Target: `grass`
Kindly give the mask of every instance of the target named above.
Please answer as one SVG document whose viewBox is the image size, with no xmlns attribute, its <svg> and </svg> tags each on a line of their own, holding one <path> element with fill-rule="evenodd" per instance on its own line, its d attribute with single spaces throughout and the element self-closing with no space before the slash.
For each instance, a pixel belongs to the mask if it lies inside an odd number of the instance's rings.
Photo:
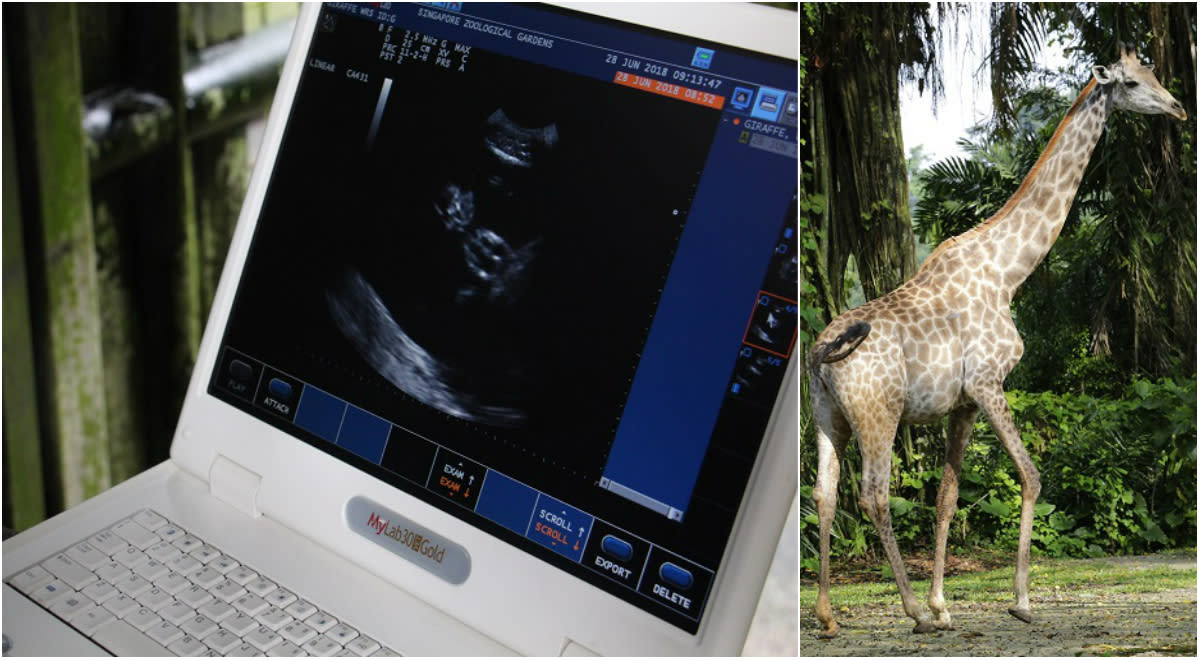
<svg viewBox="0 0 1200 660">
<path fill-rule="evenodd" d="M 1136 563 L 1113 557 L 1090 559 L 1062 559 L 1034 558 L 1030 576 L 1032 599 L 1053 594 L 1056 589 L 1079 593 L 1100 589 L 1104 594 L 1141 593 L 1181 589 L 1196 590 L 1195 548 L 1169 551 L 1155 555 L 1153 560 Z M 946 577 L 945 588 L 947 599 L 980 602 L 1006 602 L 1011 601 L 1014 569 L 1010 566 Z M 898 602 L 895 583 L 890 576 L 890 571 L 876 571 L 889 576 L 848 584 L 833 584 L 831 594 L 836 608 L 877 605 L 889 605 Z M 815 606 L 817 591 L 815 581 L 802 580 L 799 596 L 800 612 L 809 611 Z M 929 590 L 929 579 L 913 580 L 913 588 L 921 599 Z M 1187 568 L 1162 564 L 1166 560 L 1192 560 Z"/>
</svg>

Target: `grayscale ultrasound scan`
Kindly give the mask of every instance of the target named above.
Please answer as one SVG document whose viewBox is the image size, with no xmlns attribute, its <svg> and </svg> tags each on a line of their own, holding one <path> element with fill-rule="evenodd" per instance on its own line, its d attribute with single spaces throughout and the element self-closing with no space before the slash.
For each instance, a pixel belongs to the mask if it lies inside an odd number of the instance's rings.
<svg viewBox="0 0 1200 660">
<path fill-rule="evenodd" d="M 498 317 L 520 303 L 530 264 L 536 257 L 542 234 L 534 233 L 518 240 L 513 232 L 501 233 L 503 225 L 537 226 L 534 218 L 504 216 L 513 201 L 530 195 L 530 184 L 535 181 L 539 155 L 557 145 L 558 135 L 555 124 L 534 128 L 518 125 L 500 108 L 486 118 L 480 148 L 465 160 L 462 173 L 441 187 L 441 194 L 424 221 L 440 223 L 446 238 L 459 246 L 452 301 L 442 301 L 460 316 L 471 310 L 470 316 L 486 321 L 492 315 Z M 393 385 L 424 404 L 461 419 L 499 427 L 520 427 L 526 419 L 525 411 L 515 406 L 495 403 L 471 390 L 470 374 L 454 366 L 455 355 L 437 355 L 408 334 L 369 282 L 358 271 L 350 269 L 326 291 L 330 312 L 338 328 L 371 367 Z M 512 383 L 520 382 L 517 368 L 513 366 L 498 375 L 510 377 Z"/>
</svg>

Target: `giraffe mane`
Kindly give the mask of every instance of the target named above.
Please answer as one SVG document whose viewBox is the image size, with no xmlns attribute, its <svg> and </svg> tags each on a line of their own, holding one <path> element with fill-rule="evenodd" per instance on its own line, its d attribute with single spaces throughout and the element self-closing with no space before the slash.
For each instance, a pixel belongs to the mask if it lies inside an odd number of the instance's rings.
<svg viewBox="0 0 1200 660">
<path fill-rule="evenodd" d="M 1060 137 L 1074 118 L 1078 110 L 1097 85 L 1097 80 L 1093 77 L 1078 96 L 1061 121 L 1047 143 L 1038 159 L 1024 178 L 1022 182 L 1003 207 L 982 223 L 962 233 L 947 239 L 937 246 L 918 270 L 918 275 L 931 263 L 945 251 L 967 236 L 980 233 L 1007 216 L 1021 199 L 1025 196 L 1040 169 L 1047 161 Z"/>
</svg>

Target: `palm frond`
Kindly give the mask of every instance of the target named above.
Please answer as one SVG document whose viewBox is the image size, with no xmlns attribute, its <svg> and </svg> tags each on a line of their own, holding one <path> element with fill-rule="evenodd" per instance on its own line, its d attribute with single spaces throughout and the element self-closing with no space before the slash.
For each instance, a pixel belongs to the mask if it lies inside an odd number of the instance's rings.
<svg viewBox="0 0 1200 660">
<path fill-rule="evenodd" d="M 1037 59 L 1047 35 L 1046 16 L 1041 4 L 1035 3 L 998 3 L 991 6 L 990 50 L 987 57 L 991 73 L 991 89 L 994 106 L 993 125 L 998 133 L 1005 136 L 1011 134 L 1016 117 L 1012 91 L 1020 89 L 1023 79 L 1036 68 Z"/>
</svg>

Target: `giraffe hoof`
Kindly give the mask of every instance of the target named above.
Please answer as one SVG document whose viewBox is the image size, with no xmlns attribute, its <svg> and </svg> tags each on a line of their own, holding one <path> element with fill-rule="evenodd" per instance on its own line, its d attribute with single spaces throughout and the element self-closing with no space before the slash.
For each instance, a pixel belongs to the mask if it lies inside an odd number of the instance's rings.
<svg viewBox="0 0 1200 660">
<path fill-rule="evenodd" d="M 817 635 L 817 639 L 826 639 L 824 640 L 832 639 L 838 636 L 840 629 L 836 623 L 832 623 L 829 628 L 819 631 Z"/>
<path fill-rule="evenodd" d="M 912 632 L 917 634 L 934 632 L 938 629 L 931 621 L 923 620 L 917 623 Z"/>
<path fill-rule="evenodd" d="M 1021 609 L 1013 607 L 1008 609 L 1009 613 L 1016 618 L 1026 623 L 1032 623 L 1032 615 L 1030 609 Z"/>
</svg>

